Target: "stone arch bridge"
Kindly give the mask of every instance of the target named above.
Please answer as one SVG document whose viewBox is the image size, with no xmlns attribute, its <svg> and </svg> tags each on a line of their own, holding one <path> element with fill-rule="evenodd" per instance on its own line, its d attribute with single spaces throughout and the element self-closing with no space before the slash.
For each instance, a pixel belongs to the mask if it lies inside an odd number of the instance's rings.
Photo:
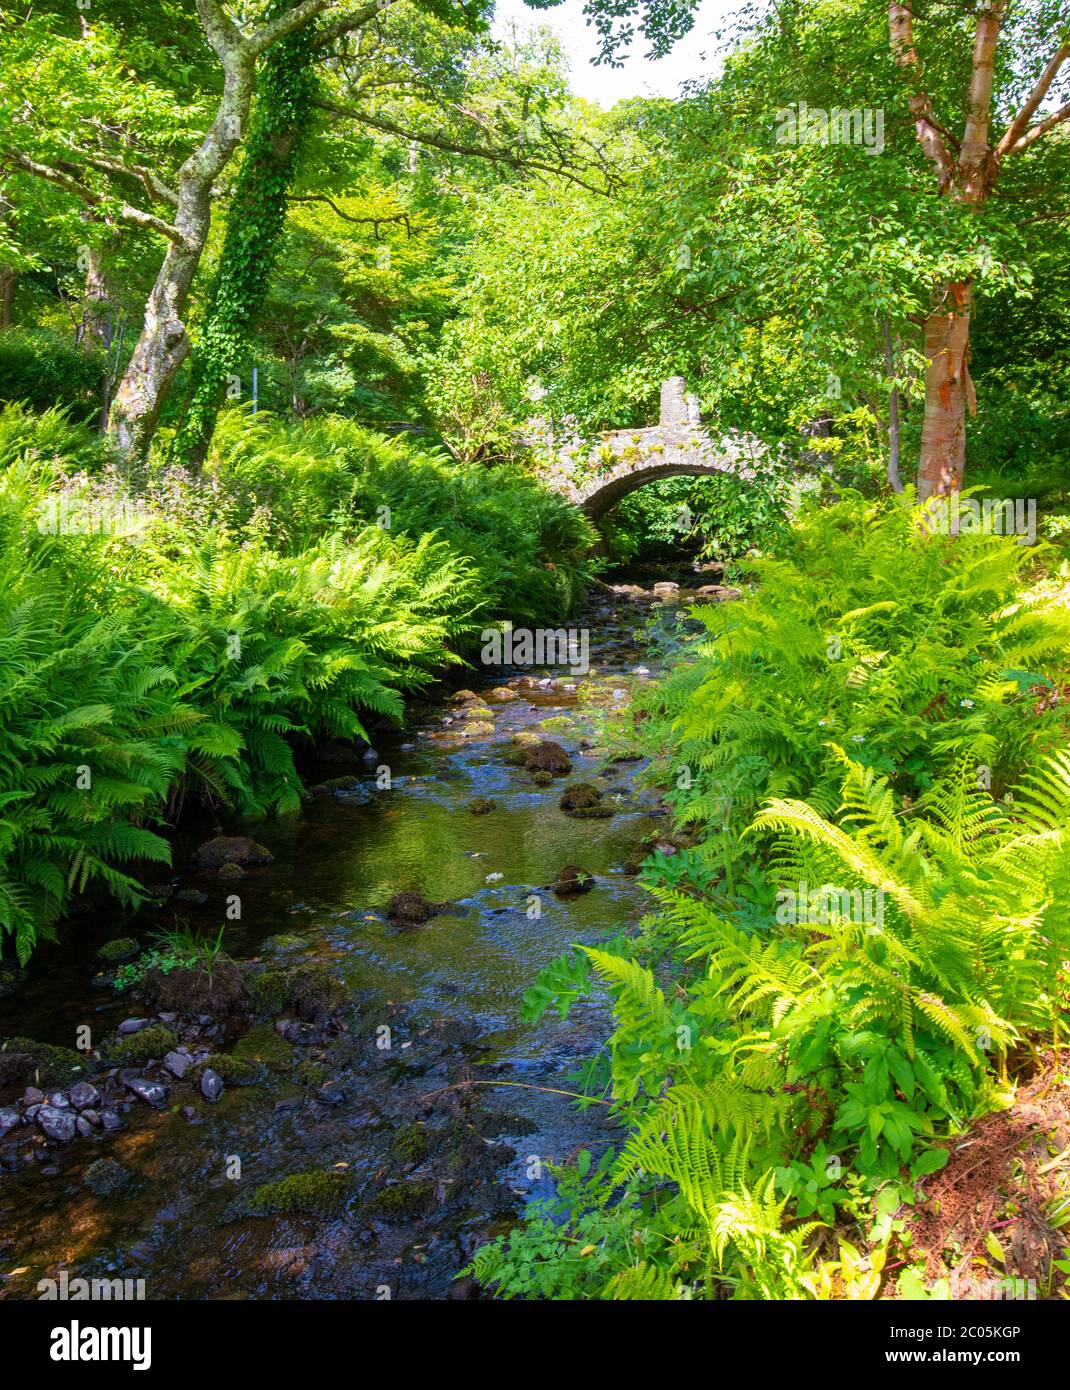
<svg viewBox="0 0 1070 1390">
<path fill-rule="evenodd" d="M 571 441 L 555 451 L 551 464 L 543 472 L 544 480 L 596 521 L 626 495 L 655 480 L 668 477 L 730 473 L 745 481 L 755 478 L 763 450 L 758 440 L 742 434 L 711 435 L 701 424 L 696 398 L 687 394 L 684 378 L 675 376 L 662 384 L 658 425 L 606 432 L 595 442 Z M 544 426 L 540 435 L 543 443 L 548 441 Z"/>
</svg>

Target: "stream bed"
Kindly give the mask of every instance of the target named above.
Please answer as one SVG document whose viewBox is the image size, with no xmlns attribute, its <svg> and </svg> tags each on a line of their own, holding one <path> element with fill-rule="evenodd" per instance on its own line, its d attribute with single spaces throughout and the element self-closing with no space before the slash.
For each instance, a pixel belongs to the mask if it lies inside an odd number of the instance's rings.
<svg viewBox="0 0 1070 1390">
<path fill-rule="evenodd" d="M 643 630 L 672 630 L 688 589 L 623 583 L 593 592 L 585 612 L 570 622 L 591 632 L 590 674 L 554 667 L 466 671 L 467 692 L 446 686 L 411 706 L 405 730 L 375 737 L 374 757 L 318 768 L 322 789 L 294 816 L 253 825 L 188 827 L 174 837 L 176 870 L 168 902 L 125 919 L 115 911 L 69 922 L 58 945 L 44 946 L 0 1005 L 0 1038 L 28 1038 L 68 1050 L 89 1036 L 92 1046 L 135 1016 L 172 1028 L 183 1058 L 200 1063 L 180 1078 L 155 1057 L 140 1067 L 107 1066 L 83 1050 L 84 1070 L 50 1082 L 35 1072 L 46 1107 L 74 1112 L 71 1089 L 79 1080 L 102 1092 L 89 1111 L 93 1132 L 64 1141 L 43 1132 L 25 1081 L 0 1067 L 0 1114 L 9 1126 L 0 1143 L 0 1299 L 36 1298 L 41 1279 L 143 1279 L 146 1298 L 461 1298 L 479 1296 L 471 1281 L 455 1277 L 480 1242 L 509 1226 L 531 1197 L 552 1193 L 549 1165 L 616 1139 L 602 1105 L 579 1112 L 566 1095 L 570 1073 L 602 1044 L 609 1028 L 605 1001 L 587 1001 L 530 1029 L 517 1022 L 521 998 L 540 968 L 574 942 L 591 942 L 628 928 L 650 904 L 635 875 L 637 861 L 669 826 L 655 791 L 640 787 L 641 760 L 608 760 L 599 735 L 599 710 L 625 702 L 635 685 L 655 678 L 661 642 L 644 643 Z M 176 919 L 212 938 L 224 923 L 223 950 L 252 981 L 263 971 L 325 970 L 344 987 L 342 1003 L 225 1020 L 152 1010 L 116 989 L 96 953 L 109 938 L 135 935 L 141 948 Z M 196 846 L 219 832 L 251 836 L 274 857 L 232 881 L 194 867 Z M 538 780 L 514 759 L 518 737 L 550 740 L 568 753 L 571 771 Z M 577 817 L 559 807 L 565 787 L 596 784 L 606 815 Z M 411 891 L 435 903 L 434 916 L 411 926 L 387 915 L 392 896 Z M 198 1082 L 208 1053 L 236 1058 L 216 1099 Z M 594 877 L 591 890 L 559 896 L 552 887 L 568 864 Z M 240 920 L 226 920 L 233 900 L 240 899 Z M 305 1185 L 272 1186 L 299 1174 Z"/>
</svg>

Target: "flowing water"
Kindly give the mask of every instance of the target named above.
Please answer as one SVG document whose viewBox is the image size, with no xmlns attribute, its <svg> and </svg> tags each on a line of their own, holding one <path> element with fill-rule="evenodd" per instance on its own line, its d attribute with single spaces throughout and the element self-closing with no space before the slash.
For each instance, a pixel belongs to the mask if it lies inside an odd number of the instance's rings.
<svg viewBox="0 0 1070 1390">
<path fill-rule="evenodd" d="M 313 797 L 298 816 L 225 831 L 253 834 L 275 857 L 240 881 L 241 921 L 227 923 L 223 948 L 239 963 L 273 956 L 327 963 L 349 990 L 338 1024 L 295 1046 L 268 1018 L 225 1043 L 259 1065 L 257 1085 L 228 1085 L 214 1105 L 189 1081 L 173 1081 L 159 1110 L 127 1096 L 116 1132 L 53 1145 L 24 1123 L 0 1147 L 0 1298 L 31 1298 L 44 1277 L 144 1279 L 148 1298 L 431 1298 L 472 1296 L 473 1287 L 454 1276 L 487 1234 L 506 1229 L 527 1198 L 552 1192 L 549 1164 L 614 1140 L 604 1106 L 578 1110 L 568 1098 L 571 1074 L 607 1035 L 605 1003 L 591 1000 L 532 1029 L 517 1023 L 521 997 L 539 969 L 574 942 L 593 942 L 632 924 L 648 904 L 630 863 L 668 826 L 655 792 L 641 788 L 641 761 L 606 762 L 597 713 L 658 673 L 651 645 L 641 646 L 643 628 L 671 629 L 687 592 L 668 596 L 624 587 L 595 597 L 579 623 L 591 629 L 591 674 L 579 677 L 567 669 L 471 671 L 464 677 L 492 714 L 474 720 L 447 688 L 412 709 L 404 732 L 376 737 L 376 752 L 345 789 Z M 111 986 L 95 955 L 103 940 L 134 932 L 144 945 L 153 929 L 181 917 L 214 936 L 235 885 L 187 870 L 176 886 L 206 893 L 207 901 L 144 911 L 132 920 L 90 916 L 65 928 L 61 946 L 41 949 L 19 987 L 0 1003 L 0 1037 L 21 1035 L 71 1048 L 82 1024 L 98 1039 L 139 1010 Z M 248 1199 L 263 1183 L 314 1170 L 345 1175 L 341 1199 L 322 1212 L 256 1214 Z M 513 734 L 532 730 L 566 747 L 573 773 L 543 787 L 502 756 Z M 596 781 L 615 812 L 610 819 L 575 819 L 557 805 L 565 784 Z M 412 888 L 443 907 L 422 926 L 402 928 L 384 913 L 392 894 Z M 568 863 L 595 875 L 594 890 L 562 899 L 548 889 Z M 115 1190 L 105 1195 L 87 1169 L 104 1156 L 123 1166 Z M 182 867 L 212 827 L 175 837 L 175 863 Z M 492 799 L 496 809 L 478 816 L 467 808 L 477 796 Z M 0 1107 L 19 1098 L 22 1088 L 0 1092 Z M 390 788 L 375 785 L 382 765 L 390 768 Z M 323 778 L 355 770 L 327 766 Z"/>
</svg>

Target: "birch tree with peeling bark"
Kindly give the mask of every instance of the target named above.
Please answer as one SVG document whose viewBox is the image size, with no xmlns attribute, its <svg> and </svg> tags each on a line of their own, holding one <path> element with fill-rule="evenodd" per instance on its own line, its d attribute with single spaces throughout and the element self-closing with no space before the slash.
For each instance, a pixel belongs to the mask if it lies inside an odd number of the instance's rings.
<svg viewBox="0 0 1070 1390">
<path fill-rule="evenodd" d="M 891 0 L 888 11 L 892 52 L 910 90 L 909 105 L 917 140 L 933 171 L 940 193 L 972 208 L 981 208 L 994 190 L 1006 159 L 1031 147 L 1070 118 L 1070 101 L 1045 114 L 1039 114 L 1070 55 L 1070 37 L 1057 42 L 1023 102 L 999 138 L 992 135 L 994 82 L 1010 0 L 979 0 L 974 16 L 973 42 L 962 139 L 936 117 L 915 35 L 915 13 L 908 5 Z M 962 486 L 966 457 L 966 416 L 976 414 L 976 397 L 970 373 L 970 327 L 974 293 L 973 280 L 949 280 L 937 286 L 924 327 L 925 377 L 924 416 L 917 480 L 919 500 L 956 491 Z M 950 12 L 943 23 L 955 22 Z"/>
</svg>

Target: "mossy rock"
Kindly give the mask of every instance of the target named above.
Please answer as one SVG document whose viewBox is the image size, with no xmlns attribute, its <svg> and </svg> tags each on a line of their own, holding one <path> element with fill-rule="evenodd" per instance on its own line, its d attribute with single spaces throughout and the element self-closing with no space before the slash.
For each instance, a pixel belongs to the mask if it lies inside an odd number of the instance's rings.
<svg viewBox="0 0 1070 1390">
<path fill-rule="evenodd" d="M 547 771 L 557 776 L 564 776 L 572 771 L 572 761 L 565 749 L 559 744 L 551 740 L 540 740 L 537 746 L 530 749 L 524 765 L 529 772 Z"/>
<path fill-rule="evenodd" d="M 556 896 L 561 897 L 578 896 L 590 891 L 595 885 L 595 877 L 579 866 L 570 863 L 561 869 L 552 888 Z"/>
<path fill-rule="evenodd" d="M 140 951 L 139 943 L 133 937 L 118 937 L 105 942 L 96 953 L 99 960 L 107 964 L 117 964 L 132 959 L 138 955 Z"/>
<path fill-rule="evenodd" d="M 483 815 L 494 811 L 497 807 L 497 803 L 492 799 L 480 796 L 470 801 L 467 808 L 472 815 Z"/>
<path fill-rule="evenodd" d="M 214 960 L 209 971 L 201 963 L 191 966 L 179 966 L 167 971 L 155 966 L 147 971 L 136 988 L 137 995 L 152 1011 L 191 1014 L 211 1014 L 218 1017 L 250 1012 L 253 1003 L 242 972 L 235 962 L 221 953 Z"/>
<path fill-rule="evenodd" d="M 246 1086 L 255 1085 L 263 1079 L 265 1069 L 257 1061 L 227 1053 L 213 1053 L 197 1064 L 192 1073 L 198 1080 L 205 1070 L 212 1069 L 227 1085 Z"/>
<path fill-rule="evenodd" d="M 384 1186 L 375 1194 L 368 1205 L 369 1214 L 381 1220 L 404 1222 L 428 1213 L 435 1205 L 435 1193 L 431 1183 L 419 1181 L 397 1183 Z"/>
<path fill-rule="evenodd" d="M 461 738 L 488 738 L 494 735 L 496 731 L 494 724 L 488 721 L 475 721 L 462 725 L 457 732 Z"/>
<path fill-rule="evenodd" d="M 249 977 L 248 986 L 257 1013 L 276 1014 L 288 1009 L 304 1022 L 320 1022 L 344 1003 L 347 997 L 345 986 L 324 964 L 306 964 L 291 967 L 271 966 Z"/>
<path fill-rule="evenodd" d="M 195 854 L 196 866 L 203 869 L 218 869 L 228 862 L 241 866 L 264 865 L 273 862 L 274 855 L 267 849 L 247 836 L 218 836 L 199 846 Z"/>
<path fill-rule="evenodd" d="M 607 818 L 613 815 L 613 808 L 604 803 L 601 791 L 591 783 L 580 782 L 570 785 L 561 796 L 559 806 L 565 813 L 576 818 Z"/>
<path fill-rule="evenodd" d="M 325 1064 L 306 1059 L 299 1063 L 295 1069 L 294 1074 L 301 1085 L 309 1087 L 318 1087 L 331 1079 L 333 1074 L 331 1069 Z"/>
<path fill-rule="evenodd" d="M 548 718 L 540 722 L 539 728 L 547 732 L 566 733 L 574 728 L 574 720 L 568 716 L 561 715 Z"/>
<path fill-rule="evenodd" d="M 395 1133 L 392 1148 L 394 1153 L 402 1162 L 418 1164 L 428 1156 L 431 1148 L 431 1136 L 425 1125 L 418 1123 L 412 1123 L 401 1128 Z"/>
<path fill-rule="evenodd" d="M 100 1045 L 101 1056 L 107 1061 L 121 1065 L 146 1062 L 152 1058 L 160 1059 L 176 1047 L 178 1041 L 172 1030 L 163 1025 L 151 1025 L 139 1032 L 128 1035 L 114 1034 L 104 1039 Z"/>
<path fill-rule="evenodd" d="M 387 905 L 386 911 L 389 918 L 407 924 L 424 924 L 434 913 L 435 907 L 421 893 L 414 891 L 403 891 L 393 895 Z"/>
<path fill-rule="evenodd" d="M 511 765 L 520 766 L 526 766 L 529 754 L 540 744 L 541 740 L 538 734 L 528 731 L 520 731 L 513 735 L 504 752 L 505 761 Z"/>
<path fill-rule="evenodd" d="M 550 771 L 540 770 L 533 773 L 533 781 L 535 785 L 542 786 L 548 786 L 553 784 L 554 780 L 554 776 Z"/>
<path fill-rule="evenodd" d="M 288 1006 L 293 1009 L 299 1018 L 307 1022 L 320 1022 L 346 1002 L 347 992 L 343 982 L 324 964 L 310 964 L 295 967 L 287 973 Z"/>
<path fill-rule="evenodd" d="M 248 984 L 257 1014 L 278 1014 L 285 1008 L 288 997 L 288 971 L 275 965 L 249 977 Z"/>
<path fill-rule="evenodd" d="M 282 933 L 270 936 L 263 941 L 260 948 L 261 952 L 280 955 L 292 954 L 305 949 L 306 943 L 303 938 L 295 934 Z"/>
<path fill-rule="evenodd" d="M 73 1049 L 41 1043 L 22 1035 L 0 1039 L 0 1087 L 35 1085 L 63 1088 L 84 1077 L 95 1065 L 92 1061 Z"/>
<path fill-rule="evenodd" d="M 283 1179 L 263 1184 L 254 1191 L 249 1200 L 249 1209 L 259 1214 L 305 1213 L 319 1215 L 329 1215 L 338 1211 L 344 1203 L 350 1186 L 348 1177 L 344 1173 L 328 1169 L 295 1174 Z"/>
</svg>

